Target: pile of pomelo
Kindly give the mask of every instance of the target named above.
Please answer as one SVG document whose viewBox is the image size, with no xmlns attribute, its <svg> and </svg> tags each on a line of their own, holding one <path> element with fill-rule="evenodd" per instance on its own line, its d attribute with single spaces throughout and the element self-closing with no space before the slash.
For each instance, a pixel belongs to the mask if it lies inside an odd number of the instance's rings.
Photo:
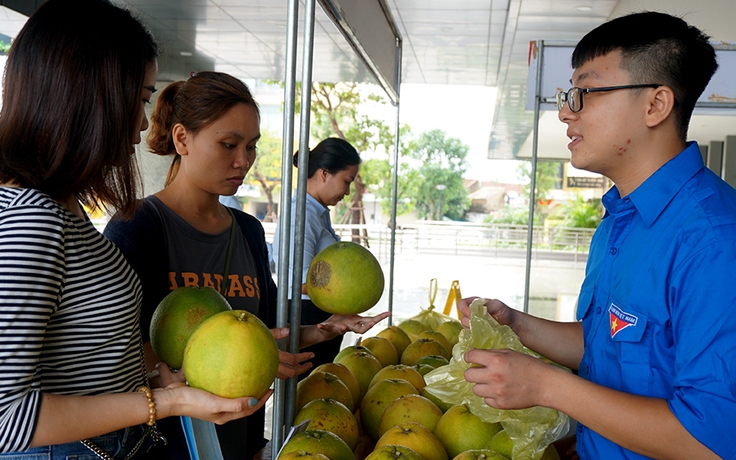
<svg viewBox="0 0 736 460">
<path fill-rule="evenodd" d="M 225 298 L 213 288 L 188 286 L 175 289 L 161 301 L 154 312 L 150 328 L 151 345 L 157 357 L 174 369 L 182 369 L 190 386 L 202 389 L 223 397 L 233 398 L 246 396 L 260 398 L 269 388 L 275 379 L 279 363 L 279 352 L 276 342 L 267 326 L 253 314 L 242 310 L 233 310 Z"/>
<path fill-rule="evenodd" d="M 462 327 L 459 321 L 445 315 L 438 325 L 410 319 L 385 328 L 372 337 L 363 338 L 360 344 L 343 348 L 332 362 L 318 366 L 297 385 L 297 412 L 294 425 L 310 420 L 307 430 L 286 441 L 278 460 L 313 458 L 336 460 L 510 460 L 513 444 L 499 423 L 488 423 L 471 413 L 467 405 L 448 405 L 425 390 L 424 376 L 429 372 L 448 363 Z M 559 455 L 553 446 L 549 446 L 540 460 L 559 460 Z"/>
</svg>

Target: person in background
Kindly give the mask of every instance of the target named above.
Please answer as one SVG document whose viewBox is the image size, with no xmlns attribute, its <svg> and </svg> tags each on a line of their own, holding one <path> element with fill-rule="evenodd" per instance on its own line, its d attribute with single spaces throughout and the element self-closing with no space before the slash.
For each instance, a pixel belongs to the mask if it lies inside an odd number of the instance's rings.
<svg viewBox="0 0 736 460">
<path fill-rule="evenodd" d="M 162 91 L 156 102 L 147 139 L 151 152 L 173 158 L 164 189 L 141 201 L 131 220 L 115 215 L 105 228 L 105 235 L 118 246 L 140 277 L 143 288 L 142 327 L 149 370 L 159 362 L 150 346 L 148 330 L 155 307 L 172 290 L 184 286 L 213 287 L 222 293 L 234 309 L 248 310 L 272 328 L 276 321 L 276 287 L 270 272 L 264 229 L 255 217 L 223 205 L 219 201 L 220 196 L 235 193 L 255 160 L 260 131 L 259 108 L 247 86 L 237 78 L 219 72 L 198 72 L 187 80 L 172 83 Z M 224 459 L 252 459 L 264 446 L 264 410 L 256 414 L 216 427 Z M 336 337 L 348 331 L 363 333 L 389 314 L 385 313 L 372 318 L 334 315 L 317 325 L 301 327 L 300 342 L 306 346 Z M 181 428 L 174 422 L 161 427 L 170 442 L 158 458 L 185 458 L 187 450 Z M 295 377 L 313 366 L 305 361 L 313 356 L 307 352 L 293 354 L 281 352 L 279 378 Z M 280 339 L 288 336 L 289 328 L 272 329 L 275 338 Z M 180 371 L 178 379 L 186 378 Z M 162 378 L 160 384 L 170 383 Z"/>
<path fill-rule="evenodd" d="M 332 228 L 329 206 L 334 206 L 350 193 L 351 186 L 359 172 L 361 160 L 359 154 L 351 144 L 341 138 L 328 138 L 323 140 L 315 147 L 309 151 L 308 173 L 305 215 L 304 254 L 302 268 L 301 291 L 301 324 L 319 324 L 331 315 L 318 308 L 307 295 L 306 288 L 307 273 L 312 260 L 322 249 L 341 240 Z M 339 351 L 342 343 L 342 336 L 303 349 L 314 353 L 313 363 L 315 367 L 333 360 Z M 277 224 L 273 244 L 273 258 L 278 272 L 279 249 L 279 229 Z M 291 298 L 293 279 L 293 252 L 289 264 L 289 300 Z M 291 230 L 291 247 L 294 247 L 293 238 L 296 208 L 292 205 Z M 293 157 L 293 165 L 298 166 L 298 151 Z"/>
<path fill-rule="evenodd" d="M 584 459 L 695 458 L 699 459 L 736 458 L 736 446 L 732 436 L 736 418 L 736 321 L 732 313 L 736 297 L 733 287 L 733 268 L 736 263 L 736 191 L 704 166 L 698 144 L 685 141 L 693 108 L 717 68 L 715 52 L 704 33 L 677 17 L 651 11 L 619 17 L 592 30 L 577 45 L 572 56 L 572 89 L 558 94 L 559 119 L 567 124 L 571 161 L 574 167 L 606 175 L 615 184 L 602 198 L 607 212 L 594 236 L 577 305 L 577 323 L 547 321 L 510 308 L 498 300 L 483 300 L 488 312 L 501 323 L 510 326 L 526 346 L 576 371 L 578 375 L 510 350 L 470 350 L 464 359 L 474 365 L 465 371 L 466 380 L 475 384 L 473 392 L 495 408 L 514 409 L 538 405 L 554 408 L 577 420 L 577 453 Z M 458 303 L 467 325 L 470 297 Z"/>
<path fill-rule="evenodd" d="M 271 392 L 258 401 L 251 398 L 225 399 L 178 383 L 151 391 L 144 371 L 139 321 L 141 290 L 139 280 L 118 249 L 95 229 L 83 209 L 116 208 L 125 216 L 134 212 L 137 180 L 134 145 L 148 125 L 144 109 L 156 88 L 158 47 L 152 36 L 129 12 L 104 0 L 47 0 L 31 15 L 11 46 L 5 70 L 2 111 L 0 115 L 0 369 L 0 458 L 48 459 L 91 458 L 98 455 L 117 459 L 142 457 L 152 440 L 159 440 L 155 422 L 170 416 L 186 415 L 220 423 L 248 415 L 264 405 Z"/>
</svg>

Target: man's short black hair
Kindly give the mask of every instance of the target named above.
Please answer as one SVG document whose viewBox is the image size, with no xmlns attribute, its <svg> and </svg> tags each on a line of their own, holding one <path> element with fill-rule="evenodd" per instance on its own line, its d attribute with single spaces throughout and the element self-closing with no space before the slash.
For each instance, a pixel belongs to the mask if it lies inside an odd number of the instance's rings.
<svg viewBox="0 0 736 460">
<path fill-rule="evenodd" d="M 577 45 L 572 56 L 572 67 L 576 69 L 591 60 L 617 50 L 621 52 L 622 58 L 620 66 L 631 74 L 633 84 L 643 84 L 656 83 L 669 87 L 674 93 L 676 102 L 674 114 L 678 132 L 684 141 L 686 137 L 690 118 L 696 102 L 702 93 L 718 67 L 714 48 L 709 41 L 709 37 L 697 28 L 688 24 L 681 18 L 658 12 L 642 12 L 619 17 L 601 25 L 585 35 Z"/>
</svg>

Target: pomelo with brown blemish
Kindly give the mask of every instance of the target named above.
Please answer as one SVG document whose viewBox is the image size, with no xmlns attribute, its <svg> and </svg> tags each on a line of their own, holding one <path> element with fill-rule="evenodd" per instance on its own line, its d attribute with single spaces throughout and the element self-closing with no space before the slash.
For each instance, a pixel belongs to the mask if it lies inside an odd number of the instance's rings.
<svg viewBox="0 0 736 460">
<path fill-rule="evenodd" d="M 328 246 L 318 253 L 313 259 L 308 270 L 306 285 L 307 293 L 314 304 L 321 309 L 332 314 L 350 315 L 363 313 L 378 303 L 383 292 L 385 280 L 380 264 L 370 251 L 357 243 L 349 242 L 338 242 Z"/>
</svg>

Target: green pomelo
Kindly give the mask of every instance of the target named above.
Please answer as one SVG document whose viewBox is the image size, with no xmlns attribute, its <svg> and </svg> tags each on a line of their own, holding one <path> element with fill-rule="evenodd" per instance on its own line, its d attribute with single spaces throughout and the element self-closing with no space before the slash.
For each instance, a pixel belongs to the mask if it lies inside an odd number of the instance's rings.
<svg viewBox="0 0 736 460">
<path fill-rule="evenodd" d="M 455 457 L 465 451 L 482 449 L 487 446 L 495 434 L 503 429 L 500 423 L 492 423 L 486 422 L 471 412 L 469 407 L 464 404 L 452 406 L 442 415 L 433 432 L 442 443 L 447 451 L 450 457 Z"/>
<path fill-rule="evenodd" d="M 452 346 L 458 343 L 459 336 L 460 332 L 464 329 L 461 322 L 453 319 L 440 324 L 441 325 L 437 326 L 436 331 L 444 335 L 448 340 Z"/>
<path fill-rule="evenodd" d="M 282 458 L 288 453 L 294 451 L 302 451 L 312 453 L 320 453 L 325 455 L 331 460 L 355 460 L 355 456 L 350 448 L 340 437 L 333 433 L 322 430 L 313 430 L 309 429 L 295 435 L 284 445 L 278 459 Z"/>
<path fill-rule="evenodd" d="M 315 305 L 328 313 L 348 315 L 357 314 L 367 311 L 379 301 L 384 289 L 384 276 L 380 264 L 370 251 L 357 243 L 347 242 L 338 242 L 328 246 L 318 253 L 313 259 L 308 270 L 306 285 L 307 293 Z"/>
<path fill-rule="evenodd" d="M 420 455 L 408 447 L 397 445 L 384 445 L 376 449 L 365 458 L 365 460 L 425 460 Z"/>
<path fill-rule="evenodd" d="M 279 351 L 276 341 L 267 326 L 256 316 L 244 310 L 231 310 L 216 314 L 204 321 L 192 334 L 184 351 L 183 368 L 188 382 L 191 387 L 199 388 L 223 397 L 231 398 L 251 396 L 258 399 L 269 389 L 277 374 L 279 363 Z"/>
<path fill-rule="evenodd" d="M 492 450 L 501 454 L 505 456 L 510 459 L 512 458 L 513 442 L 505 430 L 501 430 L 494 435 L 489 442 L 485 448 Z"/>
<path fill-rule="evenodd" d="M 169 293 L 159 304 L 154 312 L 149 330 L 151 345 L 156 356 L 171 367 L 177 369 L 181 369 L 184 350 L 191 334 L 203 321 L 217 313 L 231 310 L 231 306 L 219 292 L 209 287 L 185 286 L 177 289 Z"/>
<path fill-rule="evenodd" d="M 415 361 L 414 365 L 426 364 L 430 366 L 434 369 L 439 367 L 444 366 L 449 364 L 449 360 L 442 356 L 436 355 L 428 355 L 420 358 Z"/>
<path fill-rule="evenodd" d="M 499 453 L 489 449 L 478 449 L 476 450 L 468 450 L 461 453 L 454 457 L 453 460 L 509 460 L 509 458 Z"/>
<path fill-rule="evenodd" d="M 409 318 L 399 323 L 398 327 L 404 331 L 410 339 L 412 341 L 416 340 L 421 332 L 423 332 L 426 330 L 430 330 L 422 322 L 418 320 L 413 318 Z"/>
</svg>

